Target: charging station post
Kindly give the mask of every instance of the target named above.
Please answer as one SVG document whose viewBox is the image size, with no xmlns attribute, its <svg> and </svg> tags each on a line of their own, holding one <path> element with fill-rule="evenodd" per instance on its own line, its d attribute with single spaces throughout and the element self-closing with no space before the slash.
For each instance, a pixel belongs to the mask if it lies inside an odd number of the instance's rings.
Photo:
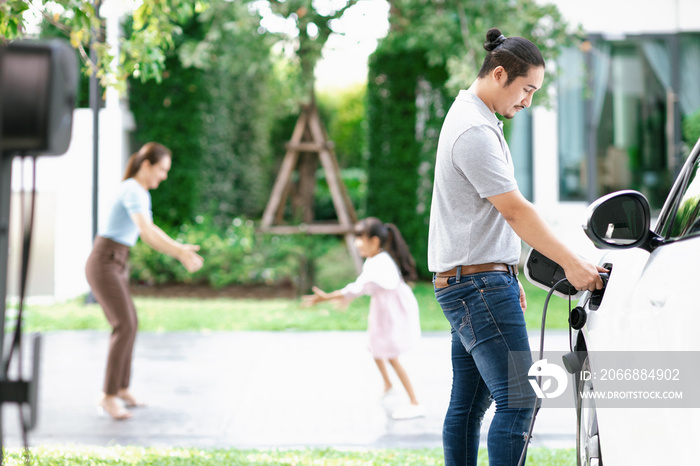
<svg viewBox="0 0 700 466">
<path fill-rule="evenodd" d="M 19 313 L 12 343 L 6 348 L 5 342 L 5 327 L 10 227 L 10 214 L 12 191 L 12 168 L 14 156 L 60 155 L 66 152 L 71 138 L 73 114 L 77 92 L 78 67 L 75 50 L 65 41 L 53 39 L 48 41 L 18 40 L 0 47 L 0 365 L 0 463 L 4 463 L 2 425 L 2 408 L 4 403 L 15 403 L 20 405 L 22 428 L 25 433 L 36 425 L 37 417 L 38 387 L 41 337 L 37 335 L 33 342 L 33 361 L 31 378 L 25 380 L 20 370 L 16 380 L 10 380 L 9 369 L 14 350 L 18 349 L 15 357 L 22 358 L 21 345 L 21 315 L 24 299 L 31 234 L 31 228 L 22 227 L 23 233 L 21 287 L 19 295 Z M 29 410 L 29 417 L 25 416 L 27 406 Z"/>
</svg>

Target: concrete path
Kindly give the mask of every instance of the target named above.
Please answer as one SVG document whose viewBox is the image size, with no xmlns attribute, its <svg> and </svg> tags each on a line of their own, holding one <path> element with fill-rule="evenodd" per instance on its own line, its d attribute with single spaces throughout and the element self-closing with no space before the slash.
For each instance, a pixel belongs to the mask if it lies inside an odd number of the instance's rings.
<svg viewBox="0 0 700 466">
<path fill-rule="evenodd" d="M 74 445 L 126 445 L 164 447 L 239 448 L 304 447 L 375 448 L 408 448 L 441 447 L 441 426 L 449 398 L 451 380 L 450 335 L 442 332 L 424 334 L 420 346 L 401 358 L 426 409 L 426 417 L 412 420 L 392 421 L 389 415 L 391 408 L 409 402 L 396 378 L 395 385 L 400 395 L 387 403 L 381 401 L 382 383 L 374 362 L 366 349 L 364 332 L 243 332 L 138 334 L 133 370 L 132 391 L 148 403 L 148 407 L 135 410 L 132 419 L 120 422 L 96 413 L 106 357 L 108 333 L 94 331 L 44 333 L 41 366 L 38 426 L 28 434 L 31 446 Z M 542 409 L 538 415 L 533 446 L 574 447 L 576 416 L 572 409 Z M 6 404 L 3 410 L 4 446 L 14 447 L 22 445 L 17 408 Z M 547 332 L 546 350 L 563 350 L 568 346 L 566 332 Z M 482 444 L 494 412 L 490 409 L 483 425 Z M 539 346 L 539 333 L 530 338 L 533 350 Z M 25 357 L 25 370 L 31 364 Z"/>
</svg>

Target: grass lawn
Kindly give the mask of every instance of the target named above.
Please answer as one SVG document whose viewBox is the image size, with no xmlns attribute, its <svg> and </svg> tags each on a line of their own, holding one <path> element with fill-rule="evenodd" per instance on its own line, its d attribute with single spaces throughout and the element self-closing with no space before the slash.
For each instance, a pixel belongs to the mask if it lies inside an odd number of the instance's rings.
<svg viewBox="0 0 700 466">
<path fill-rule="evenodd" d="M 299 299 L 242 299 L 220 298 L 210 299 L 135 297 L 141 331 L 161 332 L 178 331 L 276 331 L 285 330 L 308 331 L 339 330 L 365 330 L 369 297 L 358 298 L 346 309 L 339 309 L 330 304 L 323 304 L 310 308 L 301 307 Z M 25 329 L 29 332 L 61 330 L 100 329 L 107 331 L 109 327 L 98 304 L 85 304 L 84 297 L 63 303 L 28 306 L 25 319 Z M 421 324 L 424 331 L 448 331 L 449 327 L 436 300 L 430 283 L 420 282 L 415 285 L 414 291 L 420 306 Z M 526 321 L 529 329 L 536 330 L 540 327 L 544 301 L 546 293 L 523 280 L 528 302 Z M 547 319 L 547 329 L 567 328 L 568 301 L 554 296 L 550 301 Z"/>
<path fill-rule="evenodd" d="M 138 309 L 140 331 L 152 332 L 191 331 L 283 331 L 366 330 L 369 297 L 356 299 L 347 309 L 338 309 L 329 304 L 303 309 L 299 299 L 170 298 L 137 296 L 134 300 Z M 128 465 L 160 466 L 279 465 L 439 465 L 444 463 L 441 449 L 339 450 L 335 449 L 257 450 L 118 447 L 35 447 L 30 449 L 30 465 L 62 466 L 68 464 L 77 466 Z M 25 316 L 25 332 L 93 329 L 110 330 L 98 304 L 85 304 L 85 297 L 62 303 L 28 306 Z M 349 267 L 345 251 L 341 247 L 319 264 L 318 285 L 329 292 L 355 279 L 355 272 Z M 423 331 L 448 331 L 449 327 L 435 299 L 431 282 L 418 282 L 413 289 L 420 307 Z M 554 450 L 534 448 L 529 451 L 527 466 L 572 466 L 576 464 L 575 451 L 571 449 Z M 539 330 L 546 293 L 528 283 L 521 274 L 528 299 L 527 325 L 530 330 Z M 547 328 L 566 328 L 568 303 L 554 296 L 548 311 Z M 8 449 L 4 465 L 26 465 L 21 449 Z M 481 448 L 477 465 L 488 466 L 488 459 L 486 448 Z"/>
<path fill-rule="evenodd" d="M 352 302 L 347 309 L 338 309 L 332 304 L 323 304 L 310 308 L 301 308 L 299 299 L 161 298 L 136 296 L 134 300 L 138 311 L 140 331 L 155 332 L 184 331 L 303 331 L 346 330 L 360 331 L 366 329 L 369 297 L 361 297 Z M 44 306 L 27 306 L 25 325 L 28 332 L 92 329 L 109 330 L 108 324 L 98 304 L 85 304 L 85 298 L 81 297 L 67 302 Z M 344 243 L 340 241 L 316 261 L 316 278 L 318 286 L 328 292 L 342 287 L 356 278 L 356 272 Z M 417 282 L 413 289 L 419 304 L 422 330 L 427 331 L 449 331 L 449 326 L 434 296 L 432 282 Z M 546 292 L 530 284 L 522 273 L 519 278 L 525 290 L 528 302 L 528 310 L 525 315 L 528 329 L 539 331 Z M 547 318 L 547 329 L 567 329 L 568 301 L 555 296 L 550 300 Z"/>
<path fill-rule="evenodd" d="M 127 465 L 164 466 L 277 465 L 353 466 L 368 465 L 426 466 L 443 464 L 442 449 L 420 449 L 414 450 L 400 449 L 346 451 L 342 450 L 328 449 L 274 450 L 212 450 L 164 448 L 116 447 L 93 448 L 89 447 L 73 448 L 50 448 L 40 447 L 31 449 L 32 460 L 29 464 L 52 466 L 63 466 L 69 464 L 75 466 Z M 551 450 L 538 448 L 529 449 L 526 466 L 572 466 L 576 464 L 574 449 Z M 21 451 L 17 450 L 6 451 L 5 466 L 21 466 L 25 464 Z M 488 459 L 485 449 L 480 449 L 477 466 L 488 466 Z"/>
</svg>

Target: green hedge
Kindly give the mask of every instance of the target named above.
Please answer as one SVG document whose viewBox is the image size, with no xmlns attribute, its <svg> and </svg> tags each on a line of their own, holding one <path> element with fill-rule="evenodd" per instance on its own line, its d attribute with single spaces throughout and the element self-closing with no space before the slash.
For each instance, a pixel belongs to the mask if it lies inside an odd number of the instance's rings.
<svg viewBox="0 0 700 466">
<path fill-rule="evenodd" d="M 367 214 L 378 217 L 383 221 L 395 223 L 403 234 L 415 258 L 419 274 L 424 277 L 430 276 L 427 267 L 427 239 L 435 155 L 439 133 L 445 109 L 445 97 L 444 84 L 448 78 L 444 67 L 432 67 L 427 64 L 425 51 L 419 50 L 405 50 L 397 51 L 385 50 L 380 46 L 370 58 L 368 92 L 368 122 L 369 146 Z"/>
<path fill-rule="evenodd" d="M 217 33 L 217 40 L 212 42 L 209 52 L 215 58 L 207 70 L 204 80 L 209 96 L 202 109 L 204 125 L 199 144 L 203 159 L 198 181 L 201 198 L 199 213 L 209 216 L 223 226 L 240 216 L 254 218 L 260 216 L 266 205 L 274 178 L 275 160 L 270 136 L 273 122 L 280 112 L 275 98 L 269 90 L 279 85 L 271 63 L 270 50 L 273 45 L 272 38 L 259 32 L 259 19 L 250 13 L 250 7 L 244 2 L 223 2 L 212 21 Z"/>
<path fill-rule="evenodd" d="M 274 108 L 280 96 L 270 96 L 268 90 L 277 86 L 270 57 L 271 37 L 259 32 L 259 19 L 243 2 L 219 3 L 213 6 L 216 10 L 199 14 L 182 26 L 183 34 L 179 37 L 167 60 L 162 82 L 130 80 L 130 106 L 135 118 L 134 150 L 145 142 L 154 140 L 162 143 L 173 150 L 173 163 L 168 180 L 152 193 L 155 223 L 173 227 L 202 215 L 209 217 L 220 225 L 227 225 L 238 216 L 257 217 L 262 213 L 272 184 L 275 161 L 272 154 L 270 134 L 273 120 L 280 117 Z M 193 44 L 206 45 L 207 54 L 192 51 Z"/>
<path fill-rule="evenodd" d="M 166 229 L 166 233 L 180 242 L 199 245 L 205 263 L 198 272 L 191 274 L 175 259 L 154 250 L 140 240 L 131 250 L 130 277 L 132 281 L 150 286 L 170 283 L 186 283 L 206 284 L 216 288 L 232 285 L 272 285 L 291 282 L 298 288 L 306 285 L 301 281 L 315 278 L 305 276 L 305 268 L 311 259 L 316 259 L 339 247 L 343 248 L 342 241 L 336 237 L 304 235 L 275 235 L 258 233 L 254 220 L 236 217 L 228 226 L 223 227 L 210 218 L 199 216 L 192 222 L 187 222 L 180 226 Z M 326 285 L 330 279 L 325 279 Z M 345 260 L 350 261 L 349 255 Z"/>
<path fill-rule="evenodd" d="M 340 170 L 341 178 L 345 186 L 347 192 L 359 218 L 365 217 L 365 203 L 367 192 L 367 175 L 365 170 L 358 168 L 349 168 Z M 322 169 L 317 172 L 317 181 L 315 193 L 315 198 L 314 211 L 315 219 L 320 221 L 337 219 L 337 216 L 328 184 L 325 173 Z"/>
<path fill-rule="evenodd" d="M 133 152 L 148 141 L 158 141 L 173 151 L 172 167 L 167 180 L 156 190 L 152 191 L 153 211 L 155 222 L 161 226 L 175 226 L 184 221 L 192 221 L 197 214 L 200 195 L 198 181 L 202 158 L 200 138 L 203 128 L 201 107 L 210 98 L 204 83 L 204 72 L 194 68 L 184 68 L 173 51 L 166 61 L 166 71 L 160 84 L 150 81 L 144 83 L 137 79 L 129 79 L 129 104 L 135 119 L 136 126 L 133 136 Z M 204 33 L 200 23 L 193 18 L 188 24 L 183 26 L 183 35 L 178 44 L 189 38 L 202 38 Z"/>
<path fill-rule="evenodd" d="M 682 126 L 683 139 L 686 144 L 688 144 L 691 149 L 700 138 L 700 109 L 694 113 L 684 116 Z"/>
<path fill-rule="evenodd" d="M 319 114 L 326 127 L 329 138 L 334 144 L 335 153 L 341 168 L 365 168 L 368 156 L 367 141 L 366 108 L 366 85 L 354 85 L 341 90 L 327 91 L 318 94 L 318 102 Z"/>
</svg>

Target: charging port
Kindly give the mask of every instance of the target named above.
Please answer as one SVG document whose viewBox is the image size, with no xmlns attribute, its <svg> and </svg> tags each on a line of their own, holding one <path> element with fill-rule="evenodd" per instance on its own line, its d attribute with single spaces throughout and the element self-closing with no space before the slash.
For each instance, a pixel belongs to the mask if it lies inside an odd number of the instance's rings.
<svg viewBox="0 0 700 466">
<path fill-rule="evenodd" d="M 607 285 L 607 281 L 612 272 L 612 264 L 608 263 L 604 263 L 603 267 L 608 270 L 608 279 L 603 278 L 604 287 L 600 290 L 596 290 L 591 293 L 590 299 L 588 303 L 588 308 L 591 310 L 597 310 L 601 304 L 605 290 Z"/>
</svg>

